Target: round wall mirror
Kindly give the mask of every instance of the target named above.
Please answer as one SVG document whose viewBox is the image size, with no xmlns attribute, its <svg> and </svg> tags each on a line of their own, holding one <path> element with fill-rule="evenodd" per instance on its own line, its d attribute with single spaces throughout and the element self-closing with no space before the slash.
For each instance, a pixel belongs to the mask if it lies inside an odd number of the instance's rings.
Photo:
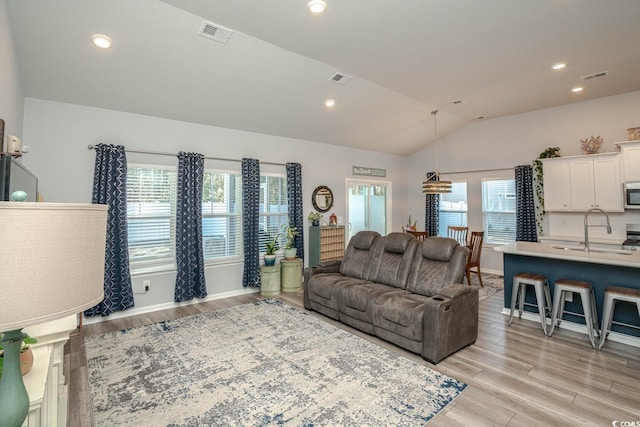
<svg viewBox="0 0 640 427">
<path fill-rule="evenodd" d="M 313 192 L 312 197 L 312 203 L 314 207 L 317 211 L 321 213 L 325 213 L 329 211 L 333 205 L 333 195 L 331 190 L 326 186 L 317 186 Z"/>
</svg>

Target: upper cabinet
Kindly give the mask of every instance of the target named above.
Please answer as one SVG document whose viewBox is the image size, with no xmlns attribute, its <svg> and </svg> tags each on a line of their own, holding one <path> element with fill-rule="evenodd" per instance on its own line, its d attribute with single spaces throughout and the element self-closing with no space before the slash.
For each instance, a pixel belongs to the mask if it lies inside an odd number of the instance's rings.
<svg viewBox="0 0 640 427">
<path fill-rule="evenodd" d="M 624 209 L 623 202 L 622 183 L 619 152 L 594 155 L 547 159 L 543 160 L 545 209 L 549 211 L 585 211 L 596 207 L 610 212 L 615 211 L 622 212 Z"/>
<path fill-rule="evenodd" d="M 621 149 L 623 161 L 623 182 L 636 181 L 640 181 L 640 141 L 628 141 L 626 142 L 621 142 L 617 144 Z"/>
</svg>

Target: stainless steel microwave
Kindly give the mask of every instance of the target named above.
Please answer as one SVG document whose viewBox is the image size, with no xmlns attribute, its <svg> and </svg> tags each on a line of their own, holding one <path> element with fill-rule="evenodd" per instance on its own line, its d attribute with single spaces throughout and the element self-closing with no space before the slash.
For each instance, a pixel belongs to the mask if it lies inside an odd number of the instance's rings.
<svg viewBox="0 0 640 427">
<path fill-rule="evenodd" d="M 625 182 L 624 185 L 625 209 L 640 209 L 640 182 Z"/>
</svg>

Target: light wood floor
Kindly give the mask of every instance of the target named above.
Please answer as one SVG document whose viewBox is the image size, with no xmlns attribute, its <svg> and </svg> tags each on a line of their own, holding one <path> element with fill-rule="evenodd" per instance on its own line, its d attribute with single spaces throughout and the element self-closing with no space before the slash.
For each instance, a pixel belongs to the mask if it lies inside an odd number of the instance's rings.
<svg viewBox="0 0 640 427">
<path fill-rule="evenodd" d="M 392 350 L 401 355 L 469 384 L 468 388 L 452 403 L 429 422 L 429 426 L 612 426 L 612 420 L 640 422 L 640 349 L 608 341 L 603 351 L 593 350 L 584 335 L 558 329 L 551 338 L 544 336 L 538 324 L 515 318 L 512 327 L 506 325 L 506 318 L 501 313 L 503 296 L 501 291 L 480 303 L 480 332 L 476 344 L 460 351 L 434 366 L 416 355 L 315 313 L 317 317 Z M 71 337 L 66 358 L 69 386 L 69 426 L 92 426 L 92 418 L 83 335 Z M 83 334 L 87 336 L 233 306 L 261 299 L 260 294 L 251 294 L 85 326 Z M 302 309 L 302 293 L 280 294 L 279 300 Z"/>
</svg>

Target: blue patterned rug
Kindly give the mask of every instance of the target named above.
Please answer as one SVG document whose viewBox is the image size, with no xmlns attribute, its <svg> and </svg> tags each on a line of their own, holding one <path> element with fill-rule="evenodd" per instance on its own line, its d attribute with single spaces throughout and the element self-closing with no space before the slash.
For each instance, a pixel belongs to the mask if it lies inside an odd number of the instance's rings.
<svg viewBox="0 0 640 427">
<path fill-rule="evenodd" d="M 432 370 L 296 309 L 272 300 L 268 300 L 141 327 L 85 338 L 90 387 L 96 426 L 266 426 L 279 425 L 302 426 L 422 426 L 466 388 L 465 384 Z"/>
</svg>

